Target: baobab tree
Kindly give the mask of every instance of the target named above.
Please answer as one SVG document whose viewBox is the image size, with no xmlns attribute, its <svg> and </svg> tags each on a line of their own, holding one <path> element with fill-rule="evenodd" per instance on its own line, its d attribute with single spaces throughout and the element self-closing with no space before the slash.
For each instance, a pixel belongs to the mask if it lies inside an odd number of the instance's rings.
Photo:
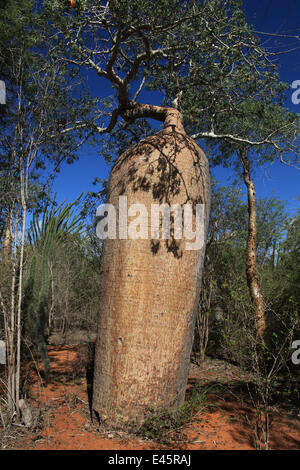
<svg viewBox="0 0 300 470">
<path fill-rule="evenodd" d="M 219 143 L 215 146 L 216 158 L 221 149 L 221 159 L 230 159 L 240 145 L 277 147 L 283 127 L 292 135 L 295 122 L 284 114 L 257 133 L 247 126 L 247 116 L 256 116 L 257 108 L 246 102 L 247 112 L 243 109 L 245 97 L 255 93 L 250 87 L 262 88 L 275 71 L 270 53 L 263 49 L 257 37 L 247 23 L 239 0 L 176 1 L 122 0 L 92 2 L 78 0 L 71 10 L 66 10 L 64 1 L 45 1 L 46 12 L 52 20 L 51 38 L 59 59 L 90 73 L 93 78 L 93 93 L 108 83 L 112 94 L 98 99 L 98 122 L 78 121 L 68 123 L 63 132 L 89 128 L 98 136 L 119 135 L 129 132 L 143 119 L 151 118 L 163 123 L 163 129 L 155 135 L 149 136 L 121 155 L 112 170 L 108 187 L 108 201 L 115 207 L 121 196 L 126 196 L 129 203 L 139 203 L 148 208 L 155 202 L 181 205 L 190 200 L 194 206 L 201 201 L 204 208 L 201 226 L 204 242 L 201 249 L 184 253 L 174 237 L 163 241 L 147 240 L 105 239 L 101 284 L 101 300 L 95 361 L 93 408 L 100 418 L 109 422 L 143 416 L 147 407 L 180 406 L 184 398 L 205 247 L 205 241 L 209 212 L 209 173 L 207 160 L 195 141 L 200 138 Z M 152 105 L 151 90 L 163 92 L 161 106 Z M 246 123 L 242 130 L 237 124 L 236 119 L 245 119 Z M 137 101 L 142 95 L 147 102 Z"/>
</svg>

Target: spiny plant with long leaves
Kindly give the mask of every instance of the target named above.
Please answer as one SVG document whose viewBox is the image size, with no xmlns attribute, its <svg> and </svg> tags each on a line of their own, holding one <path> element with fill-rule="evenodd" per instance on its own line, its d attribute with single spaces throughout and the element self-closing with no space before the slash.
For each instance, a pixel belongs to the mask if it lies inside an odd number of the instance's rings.
<svg viewBox="0 0 300 470">
<path fill-rule="evenodd" d="M 24 290 L 23 307 L 24 323 L 25 335 L 31 338 L 43 362 L 45 378 L 48 382 L 50 375 L 50 363 L 46 348 L 45 329 L 49 313 L 49 309 L 51 288 L 51 276 L 50 263 L 52 248 L 58 243 L 63 243 L 67 236 L 73 234 L 80 234 L 84 228 L 84 224 L 81 214 L 74 215 L 74 207 L 79 201 L 83 193 L 73 202 L 68 204 L 62 203 L 57 207 L 55 207 L 55 195 L 51 207 L 47 205 L 43 212 L 41 223 L 39 213 L 34 213 L 28 233 L 29 241 L 33 251 L 29 271 Z"/>
</svg>

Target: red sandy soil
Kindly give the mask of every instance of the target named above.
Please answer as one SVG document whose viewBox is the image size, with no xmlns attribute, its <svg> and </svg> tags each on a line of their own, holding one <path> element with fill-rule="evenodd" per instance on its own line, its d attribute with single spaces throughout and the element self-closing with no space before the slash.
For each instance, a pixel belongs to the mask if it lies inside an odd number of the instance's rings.
<svg viewBox="0 0 300 470">
<path fill-rule="evenodd" d="M 180 430 L 183 439 L 172 442 L 167 446 L 129 435 L 124 432 L 111 430 L 101 430 L 90 420 L 88 391 L 86 375 L 78 372 L 82 365 L 79 346 L 50 346 L 49 351 L 51 362 L 52 378 L 50 384 L 45 385 L 37 374 L 29 379 L 30 387 L 28 402 L 32 410 L 40 410 L 39 419 L 44 424 L 34 430 L 17 428 L 21 434 L 7 448 L 34 450 L 134 450 L 149 449 L 222 450 L 254 450 L 253 431 L 246 418 L 253 420 L 254 412 L 250 402 L 230 392 L 208 392 L 206 406 L 198 412 L 190 423 Z M 300 449 L 300 413 L 277 409 L 272 413 L 272 423 L 270 435 L 270 449 Z M 208 359 L 201 367 L 191 364 L 188 388 L 197 383 L 206 384 L 207 388 L 216 381 L 235 383 L 241 380 L 241 372 L 237 367 L 229 365 L 225 362 Z"/>
</svg>

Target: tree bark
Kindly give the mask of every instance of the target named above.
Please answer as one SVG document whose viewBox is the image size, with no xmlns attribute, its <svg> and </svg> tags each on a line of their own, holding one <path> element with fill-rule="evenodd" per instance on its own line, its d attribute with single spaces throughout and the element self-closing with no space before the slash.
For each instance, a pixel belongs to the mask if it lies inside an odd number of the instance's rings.
<svg viewBox="0 0 300 470">
<path fill-rule="evenodd" d="M 248 193 L 248 226 L 247 249 L 247 256 L 246 269 L 247 281 L 251 299 L 254 306 L 257 335 L 261 342 L 261 345 L 265 343 L 266 326 L 264 301 L 258 281 L 257 270 L 257 250 L 256 246 L 257 242 L 257 219 L 256 208 L 255 187 L 250 174 L 250 165 L 245 150 L 240 150 L 240 157 L 243 167 L 243 177 Z"/>
<path fill-rule="evenodd" d="M 129 239 L 117 232 L 116 239 L 105 239 L 101 275 L 100 310 L 96 345 L 93 393 L 93 409 L 101 420 L 114 424 L 121 420 L 135 419 L 142 420 L 147 410 L 169 407 L 176 408 L 183 404 L 188 376 L 203 264 L 210 203 L 210 179 L 207 159 L 196 143 L 185 134 L 179 112 L 173 108 L 167 111 L 163 108 L 162 115 L 165 119 L 164 129 L 154 136 L 149 137 L 123 154 L 116 163 L 111 172 L 108 189 L 108 202 L 116 208 L 118 227 L 122 224 L 122 232 L 129 225 L 120 218 L 119 208 L 120 196 L 127 196 L 128 210 L 134 202 L 146 206 L 149 234 L 152 221 L 150 216 L 152 204 L 183 204 L 191 203 L 194 209 L 198 203 L 203 204 L 204 212 L 201 224 L 204 240 L 203 246 L 195 250 L 185 250 L 187 239 L 176 239 L 174 233 L 174 218 L 171 224 L 170 238 L 165 239 L 148 236 L 144 239 Z"/>
<path fill-rule="evenodd" d="M 7 219 L 5 231 L 3 245 L 3 263 L 7 264 L 9 260 L 11 251 L 12 230 L 12 210 L 10 209 L 7 216 Z"/>
</svg>

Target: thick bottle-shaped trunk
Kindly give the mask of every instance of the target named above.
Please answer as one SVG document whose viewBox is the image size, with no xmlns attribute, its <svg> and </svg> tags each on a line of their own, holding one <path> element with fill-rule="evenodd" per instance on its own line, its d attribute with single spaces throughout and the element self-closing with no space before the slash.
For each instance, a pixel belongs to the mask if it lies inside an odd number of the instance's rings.
<svg viewBox="0 0 300 470">
<path fill-rule="evenodd" d="M 147 138 L 123 154 L 116 163 L 111 172 L 108 189 L 108 202 L 116 208 L 117 218 L 117 239 L 105 239 L 101 279 L 100 308 L 96 346 L 93 393 L 93 410 L 97 412 L 100 418 L 114 424 L 120 419 L 142 418 L 148 408 L 170 407 L 175 408 L 181 405 L 184 400 L 188 375 L 203 264 L 210 203 L 210 180 L 208 163 L 204 154 L 194 141 L 185 134 L 178 111 L 170 110 L 167 114 L 163 130 L 154 136 Z M 199 236 L 204 238 L 204 243 L 193 249 L 187 249 L 189 240 L 179 238 L 176 229 L 177 216 L 171 217 L 170 238 L 151 238 L 151 206 L 160 204 L 179 204 L 183 210 L 184 204 L 204 208 L 200 221 Z M 123 214 L 119 220 L 119 196 L 126 196 L 128 211 L 132 204 L 143 204 L 147 209 L 149 239 L 126 239 L 124 233 L 126 222 Z M 195 229 L 196 213 L 193 212 L 193 229 Z M 134 218 L 128 216 L 128 227 Z M 121 228 L 123 240 L 119 236 L 119 224 Z"/>
</svg>

